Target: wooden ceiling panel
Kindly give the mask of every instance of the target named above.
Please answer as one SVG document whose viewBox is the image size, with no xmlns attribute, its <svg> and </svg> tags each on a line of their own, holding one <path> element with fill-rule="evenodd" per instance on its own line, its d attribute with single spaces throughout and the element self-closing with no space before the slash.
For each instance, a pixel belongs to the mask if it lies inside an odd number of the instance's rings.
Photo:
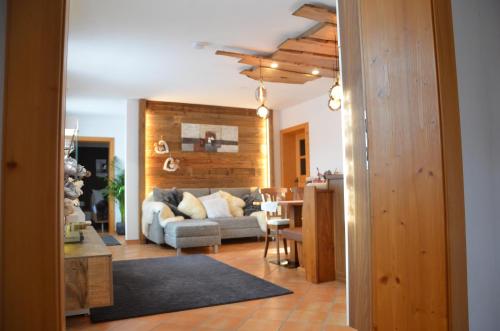
<svg viewBox="0 0 500 331">
<path fill-rule="evenodd" d="M 337 20 L 336 13 L 334 10 L 328 8 L 328 7 L 310 4 L 305 4 L 292 14 L 292 15 L 306 18 L 320 22 L 326 22 L 330 23 L 337 24 Z"/>
<path fill-rule="evenodd" d="M 309 38 L 298 38 L 294 39 L 288 39 L 279 46 L 279 49 L 287 50 L 304 51 L 313 53 L 322 54 L 333 56 L 338 56 L 338 47 L 336 41 L 319 39 Z"/>
<path fill-rule="evenodd" d="M 337 30 L 336 25 L 329 23 L 321 23 L 316 25 L 309 30 L 304 33 L 301 37 L 310 38 L 321 39 L 325 40 L 336 41 L 337 39 Z"/>
<path fill-rule="evenodd" d="M 338 58 L 333 56 L 328 56 L 314 53 L 298 51 L 286 50 L 277 50 L 272 56 L 272 60 L 280 60 L 288 62 L 295 62 L 307 64 L 310 66 L 316 66 L 335 69 L 338 68 Z"/>
<path fill-rule="evenodd" d="M 222 51 L 216 51 L 217 55 L 227 56 L 239 59 L 239 63 L 254 66 L 240 73 L 258 81 L 261 77 L 260 71 L 262 71 L 262 80 L 272 82 L 300 84 L 322 77 L 336 77 L 339 69 L 337 33 L 337 19 L 335 11 L 323 6 L 308 4 L 299 8 L 293 15 L 310 19 L 321 22 L 298 37 L 285 40 L 272 55 L 256 55 Z"/>
<path fill-rule="evenodd" d="M 276 69 L 262 67 L 260 71 L 259 68 L 255 68 L 242 71 L 241 74 L 243 74 L 250 78 L 257 80 L 260 80 L 261 75 L 263 80 L 269 82 L 283 83 L 294 84 L 303 84 L 309 81 L 319 78 L 319 76 L 308 74 L 299 73 Z"/>
<path fill-rule="evenodd" d="M 250 65 L 258 68 L 261 65 L 266 68 L 271 68 L 271 65 L 273 62 L 278 64 L 278 69 L 288 71 L 299 73 L 311 74 L 312 70 L 317 69 L 321 70 L 319 76 L 332 78 L 337 76 L 337 71 L 332 68 L 328 68 L 319 66 L 310 65 L 298 62 L 298 63 L 275 60 L 269 58 L 239 53 L 222 51 L 217 51 L 216 54 L 226 56 L 232 57 L 240 59 L 239 63 Z"/>
</svg>

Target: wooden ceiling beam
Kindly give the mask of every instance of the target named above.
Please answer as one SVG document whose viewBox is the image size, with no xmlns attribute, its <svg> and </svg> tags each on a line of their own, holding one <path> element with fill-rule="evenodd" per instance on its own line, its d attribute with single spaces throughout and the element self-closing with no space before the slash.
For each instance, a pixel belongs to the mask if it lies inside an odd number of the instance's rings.
<svg viewBox="0 0 500 331">
<path fill-rule="evenodd" d="M 321 54 L 300 51 L 286 50 L 278 50 L 270 57 L 274 60 L 280 60 L 290 62 L 297 62 L 304 63 L 310 66 L 317 66 L 321 67 L 330 68 L 334 70 L 338 69 L 338 56 L 328 56 Z"/>
<path fill-rule="evenodd" d="M 337 28 L 335 24 L 324 22 L 325 23 L 320 23 L 314 26 L 301 35 L 300 37 L 305 38 L 312 38 L 326 40 L 337 41 Z"/>
<path fill-rule="evenodd" d="M 310 74 L 314 69 L 318 69 L 320 72 L 319 76 L 324 77 L 328 77 L 332 78 L 337 76 L 337 70 L 333 70 L 336 68 L 325 67 L 298 62 L 292 62 L 272 59 L 265 57 L 240 53 L 223 51 L 220 50 L 215 53 L 218 55 L 226 56 L 240 59 L 239 63 L 245 64 L 257 67 L 261 65 L 270 69 L 273 62 L 278 64 L 278 69 L 299 73 Z"/>
<path fill-rule="evenodd" d="M 260 80 L 262 76 L 263 81 L 280 83 L 297 84 L 302 84 L 319 78 L 319 76 L 282 70 L 262 67 L 260 71 L 259 68 L 255 68 L 244 70 L 240 73 L 246 76 L 255 80 Z"/>
<path fill-rule="evenodd" d="M 327 40 L 311 38 L 295 38 L 293 39 L 288 39 L 281 44 L 278 48 L 283 50 L 287 50 L 304 51 L 319 54 L 334 56 L 338 56 L 338 49 L 337 42 L 332 40 Z"/>
<path fill-rule="evenodd" d="M 292 14 L 295 16 L 302 17 L 320 22 L 326 22 L 330 23 L 337 24 L 337 17 L 336 12 L 328 7 L 310 4 L 304 4 Z"/>
</svg>

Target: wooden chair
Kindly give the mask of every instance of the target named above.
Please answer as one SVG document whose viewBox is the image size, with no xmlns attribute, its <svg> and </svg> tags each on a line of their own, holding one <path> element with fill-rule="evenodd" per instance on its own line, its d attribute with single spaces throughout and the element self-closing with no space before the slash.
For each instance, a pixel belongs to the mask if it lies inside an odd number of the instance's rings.
<svg viewBox="0 0 500 331">
<path fill-rule="evenodd" d="M 281 264 L 280 253 L 280 240 L 283 239 L 285 254 L 288 254 L 288 247 L 286 238 L 281 238 L 281 231 L 284 229 L 289 228 L 289 220 L 282 215 L 282 208 L 276 203 L 279 201 L 285 199 L 286 195 L 289 190 L 286 188 L 264 188 L 260 190 L 263 202 L 261 206 L 262 210 L 266 212 L 268 217 L 266 229 L 264 257 L 267 257 L 268 248 L 270 239 L 275 238 L 277 245 L 277 264 Z"/>
</svg>

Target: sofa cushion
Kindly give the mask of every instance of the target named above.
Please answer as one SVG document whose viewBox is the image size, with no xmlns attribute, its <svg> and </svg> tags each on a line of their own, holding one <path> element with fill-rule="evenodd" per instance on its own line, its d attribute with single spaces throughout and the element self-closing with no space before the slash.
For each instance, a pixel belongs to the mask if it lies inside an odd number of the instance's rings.
<svg viewBox="0 0 500 331">
<path fill-rule="evenodd" d="M 209 198 L 204 199 L 201 196 L 200 200 L 205 208 L 207 214 L 207 218 L 230 217 L 232 216 L 229 207 L 228 203 L 225 199 L 221 197 Z M 205 197 L 211 197 L 210 195 Z"/>
<path fill-rule="evenodd" d="M 246 194 L 250 194 L 253 190 L 250 188 L 211 188 L 210 191 L 210 193 L 215 193 L 221 191 L 223 191 L 229 193 L 234 196 L 241 198 Z"/>
<path fill-rule="evenodd" d="M 153 197 L 154 201 L 166 203 L 176 206 L 178 206 L 178 205 L 182 199 L 182 193 L 181 193 L 176 189 L 175 188 L 171 189 L 166 189 L 156 188 L 156 186 L 153 190 Z"/>
<path fill-rule="evenodd" d="M 233 195 L 227 192 L 223 191 L 219 191 L 218 194 L 227 201 L 232 216 L 235 217 L 240 217 L 244 215 L 243 208 L 245 206 L 245 202 L 240 198 Z"/>
<path fill-rule="evenodd" d="M 218 223 L 212 221 L 204 220 L 184 220 L 186 221 L 173 222 L 166 224 L 165 229 L 165 235 L 173 237 L 195 237 L 216 236 L 220 236 L 220 227 Z"/>
<path fill-rule="evenodd" d="M 219 218 L 211 218 L 210 221 L 218 223 L 220 225 L 221 229 L 238 228 L 252 228 L 259 227 L 258 221 L 256 217 L 250 216 L 241 216 L 241 217 Z"/>
<path fill-rule="evenodd" d="M 244 211 L 244 215 L 247 216 L 251 215 L 252 213 L 260 211 L 261 209 L 259 204 L 253 204 L 256 202 L 262 202 L 262 197 L 259 191 L 257 190 L 250 193 L 246 194 L 241 198 L 245 201 L 245 205 L 243 209 Z"/>
<path fill-rule="evenodd" d="M 200 200 L 193 195 L 189 192 L 185 191 L 183 194 L 183 198 L 178 207 L 179 211 L 190 216 L 191 218 L 196 219 L 205 219 L 207 215 L 204 207 Z"/>
<path fill-rule="evenodd" d="M 181 196 L 184 192 L 188 192 L 195 196 L 195 197 L 199 197 L 207 195 L 211 194 L 210 193 L 210 189 L 206 188 L 179 188 L 177 189 L 181 194 Z"/>
</svg>

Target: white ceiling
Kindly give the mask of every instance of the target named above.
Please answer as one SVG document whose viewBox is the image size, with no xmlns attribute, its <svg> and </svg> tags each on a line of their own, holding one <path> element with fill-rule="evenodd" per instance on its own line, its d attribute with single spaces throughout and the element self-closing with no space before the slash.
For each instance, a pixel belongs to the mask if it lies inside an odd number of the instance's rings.
<svg viewBox="0 0 500 331">
<path fill-rule="evenodd" d="M 235 59 L 214 55 L 216 49 L 234 50 L 239 48 L 263 52 L 272 52 L 285 38 L 297 36 L 316 23 L 290 14 L 304 3 L 314 3 L 314 1 L 280 0 L 71 0 L 68 54 L 68 111 L 77 112 L 100 100 L 121 100 L 135 98 L 145 98 L 170 101 L 244 107 L 257 107 L 257 102 L 253 96 L 258 83 L 238 73 L 246 66 L 239 65 Z M 268 90 L 268 105 L 276 109 L 281 109 L 327 93 L 332 81 L 328 79 L 319 79 L 302 85 L 266 83 Z M 192 44 L 199 41 L 211 43 L 204 49 L 194 49 Z M 334 7 L 335 0 L 324 0 L 324 4 Z"/>
</svg>

